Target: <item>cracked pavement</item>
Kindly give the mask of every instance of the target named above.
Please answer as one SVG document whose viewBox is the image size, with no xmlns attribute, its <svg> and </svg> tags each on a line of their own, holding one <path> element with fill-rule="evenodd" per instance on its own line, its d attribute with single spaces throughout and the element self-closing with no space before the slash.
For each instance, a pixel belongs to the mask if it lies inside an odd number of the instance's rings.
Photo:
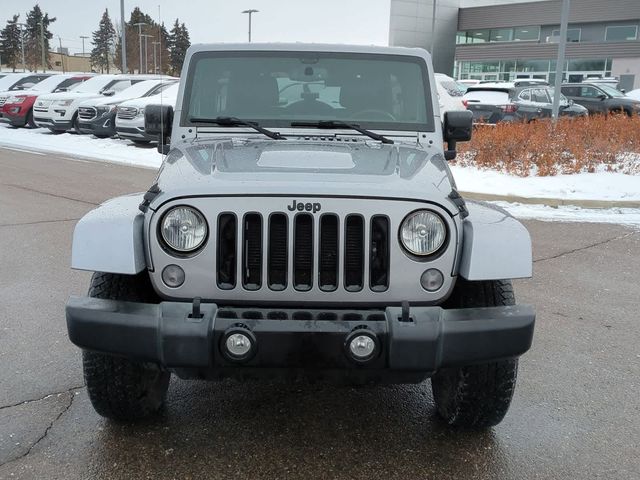
<svg viewBox="0 0 640 480">
<path fill-rule="evenodd" d="M 96 204 L 118 194 L 144 190 L 153 182 L 155 171 L 105 164 L 73 161 L 0 149 L 0 379 L 0 479 L 235 478 L 399 478 L 477 479 L 638 478 L 640 466 L 640 348 L 639 309 L 640 233 L 615 225 L 526 221 L 534 244 L 534 278 L 514 282 L 519 302 L 535 304 L 538 316 L 534 346 L 521 360 L 517 390 L 506 421 L 486 432 L 452 431 L 436 420 L 429 384 L 351 388 L 322 385 L 284 385 L 267 383 L 205 382 L 172 380 L 166 408 L 159 419 L 135 425 L 108 422 L 93 412 L 83 383 L 79 351 L 67 340 L 63 306 L 68 295 L 86 292 L 90 274 L 69 270 L 71 237 L 75 221 Z"/>
</svg>

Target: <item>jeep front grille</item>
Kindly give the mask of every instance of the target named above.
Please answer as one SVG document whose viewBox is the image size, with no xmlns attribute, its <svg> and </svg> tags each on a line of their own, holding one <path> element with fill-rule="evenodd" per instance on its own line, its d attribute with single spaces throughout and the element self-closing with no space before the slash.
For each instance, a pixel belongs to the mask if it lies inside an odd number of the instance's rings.
<svg viewBox="0 0 640 480">
<path fill-rule="evenodd" d="M 97 115 L 97 110 L 93 107 L 80 107 L 78 110 L 78 117 L 82 120 L 90 120 L 94 119 Z"/>
<path fill-rule="evenodd" d="M 389 221 L 386 216 L 378 215 L 366 218 L 358 214 L 349 214 L 342 220 L 335 214 L 323 214 L 317 223 L 311 213 L 300 213 L 290 217 L 283 213 L 273 213 L 265 220 L 260 213 L 247 213 L 241 218 L 232 213 L 221 213 L 217 220 L 217 265 L 216 278 L 218 289 L 231 290 L 237 288 L 240 282 L 244 290 L 254 291 L 266 288 L 275 291 L 284 290 L 290 281 L 296 291 L 305 292 L 311 290 L 316 282 L 319 289 L 328 293 L 341 288 L 351 292 L 359 291 L 366 287 L 377 292 L 386 290 L 389 285 L 389 265 L 390 236 Z M 365 245 L 365 228 L 369 228 L 371 232 L 369 245 Z M 365 255 L 369 255 L 369 274 L 365 276 Z M 340 256 L 343 256 L 343 272 L 339 272 Z M 313 278 L 315 263 L 317 261 L 317 278 Z M 365 277 L 369 277 L 369 284 L 365 285 Z M 262 244 L 265 238 L 268 245 Z M 292 267 L 289 271 L 289 261 Z"/>
</svg>

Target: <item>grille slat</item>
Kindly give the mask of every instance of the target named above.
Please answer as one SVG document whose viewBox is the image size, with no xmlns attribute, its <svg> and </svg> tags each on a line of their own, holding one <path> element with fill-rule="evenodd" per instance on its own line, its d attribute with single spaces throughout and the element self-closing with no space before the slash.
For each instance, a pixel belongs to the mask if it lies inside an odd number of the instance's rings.
<svg viewBox="0 0 640 480">
<path fill-rule="evenodd" d="M 336 215 L 323 215 L 320 221 L 320 229 L 319 258 L 318 262 L 319 266 L 319 288 L 325 291 L 333 291 L 337 289 L 339 272 L 338 268 L 339 254 L 339 236 L 338 219 Z"/>
<path fill-rule="evenodd" d="M 236 266 L 237 224 L 237 220 L 234 214 L 225 213 L 220 215 L 218 219 L 217 263 L 217 282 L 219 289 L 228 290 L 235 288 L 236 284 Z"/>
<path fill-rule="evenodd" d="M 78 117 L 83 120 L 91 120 L 97 116 L 97 112 L 95 108 L 93 107 L 80 107 L 78 110 Z"/>
<path fill-rule="evenodd" d="M 389 285 L 390 255 L 390 241 L 389 218 L 382 216 L 374 216 L 371 220 L 369 250 L 370 254 L 369 269 L 369 276 L 370 288 L 374 291 L 385 291 Z"/>
<path fill-rule="evenodd" d="M 269 222 L 269 243 L 268 264 L 267 268 L 268 274 L 268 286 L 273 290 L 283 290 L 287 287 L 288 271 L 288 226 L 287 215 L 280 213 L 271 215 Z"/>
<path fill-rule="evenodd" d="M 350 215 L 346 217 L 345 228 L 345 244 L 344 248 L 345 262 L 345 268 L 344 281 L 345 289 L 349 291 L 358 291 L 362 289 L 364 283 L 363 279 L 364 273 L 364 222 L 362 217 L 358 215 Z"/>
<path fill-rule="evenodd" d="M 262 219 L 260 215 L 255 213 L 251 213 L 246 215 L 244 219 L 243 232 L 243 286 L 248 290 L 257 290 L 261 287 L 262 281 Z"/>
<path fill-rule="evenodd" d="M 296 290 L 305 291 L 310 290 L 312 286 L 313 266 L 313 217 L 308 214 L 300 214 L 295 217 L 294 232 L 293 265 L 294 269 L 293 274 L 293 285 Z"/>
<path fill-rule="evenodd" d="M 117 112 L 117 117 L 118 119 L 129 120 L 134 119 L 138 114 L 138 108 L 134 107 L 118 107 Z"/>
</svg>

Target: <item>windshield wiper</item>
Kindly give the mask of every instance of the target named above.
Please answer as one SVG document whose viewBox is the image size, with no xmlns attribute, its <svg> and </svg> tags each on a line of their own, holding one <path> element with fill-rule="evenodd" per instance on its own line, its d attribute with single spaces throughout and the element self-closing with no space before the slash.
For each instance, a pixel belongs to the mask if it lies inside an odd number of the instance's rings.
<svg viewBox="0 0 640 480">
<path fill-rule="evenodd" d="M 292 122 L 291 127 L 313 127 L 323 129 L 336 129 L 345 128 L 354 130 L 373 139 L 386 144 L 393 144 L 394 141 L 384 136 L 363 128 L 356 124 L 353 124 L 340 121 L 330 120 L 323 120 L 315 122 Z"/>
<path fill-rule="evenodd" d="M 272 131 L 259 126 L 257 122 L 243 120 L 235 117 L 225 117 L 205 118 L 191 117 L 189 122 L 196 123 L 200 123 L 213 124 L 223 126 L 244 126 L 252 128 L 257 131 L 272 139 L 279 140 L 283 140 L 287 139 L 278 132 Z"/>
</svg>

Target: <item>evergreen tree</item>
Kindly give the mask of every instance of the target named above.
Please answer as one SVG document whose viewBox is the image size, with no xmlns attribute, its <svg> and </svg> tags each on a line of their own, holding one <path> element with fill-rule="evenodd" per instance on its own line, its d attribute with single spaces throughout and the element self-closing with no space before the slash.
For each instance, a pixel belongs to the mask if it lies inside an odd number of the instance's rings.
<svg viewBox="0 0 640 480">
<path fill-rule="evenodd" d="M 12 20 L 7 21 L 7 25 L 0 31 L 0 48 L 2 51 L 2 63 L 12 68 L 14 73 L 18 64 L 21 63 L 21 37 L 20 27 L 16 24 L 18 23 L 19 15 L 14 15 Z"/>
<path fill-rule="evenodd" d="M 136 7 L 132 12 L 129 21 L 125 23 L 125 28 L 127 51 L 127 65 L 129 73 L 133 73 L 140 70 L 140 40 L 138 23 L 146 24 L 140 28 L 143 35 L 152 35 L 145 41 L 142 37 L 142 72 L 152 73 L 154 68 L 154 58 L 153 60 L 154 47 L 153 42 L 161 42 L 161 48 L 159 52 L 156 45 L 156 55 L 162 58 L 162 63 L 165 63 L 165 59 L 168 55 L 166 35 L 166 31 L 155 22 L 153 18 Z M 122 66 L 121 51 L 121 37 L 118 37 L 116 45 L 115 56 L 115 63 Z M 163 69 L 160 64 L 159 69 L 162 74 Z M 144 49 L 146 44 L 146 53 Z"/>
<path fill-rule="evenodd" d="M 180 24 L 179 19 L 176 19 L 173 27 L 169 34 L 170 62 L 171 71 L 172 75 L 179 76 L 181 73 L 187 50 L 191 45 L 189 33 L 184 23 Z"/>
<path fill-rule="evenodd" d="M 50 18 L 48 14 L 44 14 L 37 3 L 26 16 L 25 47 L 25 55 L 27 66 L 30 70 L 37 70 L 42 64 L 42 59 L 43 45 L 44 43 L 45 61 L 47 68 L 51 67 L 48 58 L 48 53 L 50 49 L 49 40 L 53 38 L 53 34 L 49 30 L 49 25 L 57 20 L 54 18 Z M 44 34 L 44 42 L 43 39 L 43 32 Z"/>
<path fill-rule="evenodd" d="M 110 73 L 110 67 L 112 52 L 115 40 L 115 30 L 107 9 L 106 8 L 99 23 L 99 29 L 92 33 L 92 40 L 94 47 L 91 52 L 91 63 L 93 68 L 99 68 L 102 74 L 106 69 L 106 74 Z"/>
</svg>

